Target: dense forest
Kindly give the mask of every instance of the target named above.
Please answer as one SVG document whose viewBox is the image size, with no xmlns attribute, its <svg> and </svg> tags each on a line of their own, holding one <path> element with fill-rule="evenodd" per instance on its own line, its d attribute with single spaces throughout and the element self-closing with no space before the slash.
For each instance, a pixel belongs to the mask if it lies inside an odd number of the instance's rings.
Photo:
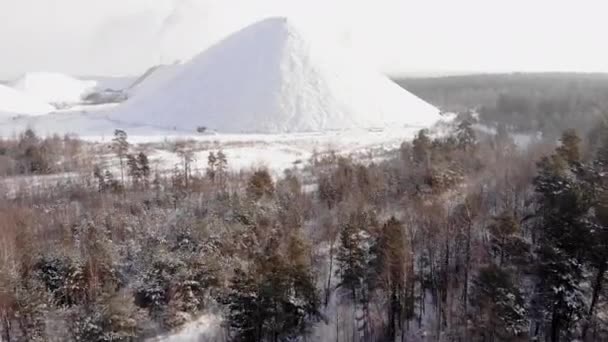
<svg viewBox="0 0 608 342">
<path fill-rule="evenodd" d="M 567 81 L 560 75 L 544 75 L 540 81 L 523 75 L 509 76 L 408 80 L 407 88 L 431 102 L 444 101 L 443 109 L 462 104 L 461 115 L 438 131 L 422 130 L 398 148 L 379 157 L 363 160 L 337 152 L 317 153 L 308 161 L 279 174 L 264 168 L 235 172 L 230 168 L 231 158 L 216 145 L 203 170 L 192 167 L 193 147 L 186 142 L 175 142 L 174 150 L 180 161 L 171 172 L 153 169 L 145 149 L 129 142 L 128 132 L 117 130 L 112 143 L 97 145 L 71 137 L 41 137 L 30 129 L 0 144 L 0 342 L 43 341 L 156 341 L 201 318 L 214 322 L 197 331 L 194 341 L 320 341 L 353 342 L 398 341 L 608 341 L 608 126 L 600 111 L 604 105 L 608 81 L 601 75 L 586 75 Z M 41 188 L 34 184 L 6 191 L 16 176 L 33 178 L 67 174 L 74 175 Z M 528 132 L 540 129 L 548 139 L 535 139 L 524 145 L 515 142 L 513 132 Z M 540 111 L 541 103 L 555 103 L 565 94 L 555 110 Z M 504 104 L 505 98 L 517 97 L 525 104 Z M 581 91 L 569 92 L 577 83 Z"/>
<path fill-rule="evenodd" d="M 166 175 L 151 171 L 145 153 L 134 153 L 126 132 L 118 131 L 111 147 L 121 164 L 119 175 L 97 164 L 80 180 L 60 183 L 51 191 L 22 190 L 0 201 L 0 334 L 4 341 L 137 341 L 168 332 L 203 314 L 219 317 L 217 327 L 200 333 L 210 341 L 291 341 L 295 340 L 358 341 L 518 341 L 530 340 L 565 341 L 599 341 L 608 339 L 607 304 L 605 278 L 608 256 L 608 127 L 604 126 L 587 140 L 570 130 L 564 132 L 558 145 L 539 143 L 520 150 L 508 134 L 486 135 L 475 131 L 471 122 L 463 119 L 445 136 L 434 137 L 424 130 L 385 160 L 364 164 L 338 154 L 317 155 L 306 168 L 290 170 L 275 178 L 265 169 L 236 173 L 228 172 L 230 157 L 219 151 L 210 155 L 205 173 L 189 171 L 186 153 L 183 166 Z M 20 138 L 31 138 L 31 131 Z"/>
<path fill-rule="evenodd" d="M 598 122 L 602 114 L 608 112 L 608 74 L 544 73 L 515 73 L 513 74 L 489 74 L 427 78 L 413 78 L 396 80 L 399 84 L 415 94 L 445 111 L 457 112 L 476 110 L 480 115 L 481 122 L 489 126 L 505 125 L 516 131 L 529 133 L 539 131 L 556 139 L 562 131 L 569 128 L 574 128 L 585 133 Z"/>
</svg>

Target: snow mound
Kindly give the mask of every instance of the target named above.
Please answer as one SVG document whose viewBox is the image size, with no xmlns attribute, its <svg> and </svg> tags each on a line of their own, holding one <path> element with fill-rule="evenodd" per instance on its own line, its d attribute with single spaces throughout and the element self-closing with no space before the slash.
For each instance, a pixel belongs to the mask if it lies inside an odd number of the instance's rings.
<svg viewBox="0 0 608 342">
<path fill-rule="evenodd" d="M 87 95 L 95 89 L 97 85 L 97 81 L 86 80 L 82 80 L 66 75 L 58 73 L 41 72 L 25 73 L 22 77 L 12 83 L 14 88 L 48 103 L 59 105 L 73 104 L 81 102 L 82 98 Z"/>
<path fill-rule="evenodd" d="M 17 90 L 0 84 L 0 113 L 7 115 L 22 114 L 37 115 L 46 114 L 54 110 L 52 106 Z"/>
<path fill-rule="evenodd" d="M 440 119 L 439 110 L 406 91 L 385 77 L 326 49 L 315 49 L 286 18 L 270 18 L 254 24 L 224 39 L 182 66 L 161 82 L 143 92 L 137 93 L 109 116 L 114 120 L 179 130 L 194 131 L 198 126 L 220 132 L 243 133 L 275 133 L 357 129 L 379 129 L 398 126 L 428 127 Z"/>
</svg>

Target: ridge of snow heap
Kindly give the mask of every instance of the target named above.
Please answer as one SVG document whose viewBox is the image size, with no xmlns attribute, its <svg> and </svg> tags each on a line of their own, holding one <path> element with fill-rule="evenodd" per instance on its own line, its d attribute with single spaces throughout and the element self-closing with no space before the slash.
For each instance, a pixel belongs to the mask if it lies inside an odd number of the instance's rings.
<svg viewBox="0 0 608 342">
<path fill-rule="evenodd" d="M 31 115 L 39 115 L 46 114 L 55 110 L 52 106 L 17 90 L 0 84 L 0 113 L 12 115 L 26 114 Z"/>
<path fill-rule="evenodd" d="M 224 133 L 277 133 L 359 129 L 381 129 L 389 127 L 411 126 L 428 127 L 440 119 L 439 110 L 408 92 L 379 73 L 362 70 L 360 65 L 348 62 L 348 58 L 333 58 L 326 49 L 315 50 L 285 18 L 270 18 L 247 27 L 224 39 L 179 68 L 169 79 L 124 103 L 109 115 L 115 120 L 176 130 L 194 131 L 198 126 Z"/>
<path fill-rule="evenodd" d="M 130 86 L 125 89 L 129 97 L 132 97 L 136 95 L 143 95 L 150 91 L 155 89 L 172 78 L 178 71 L 181 65 L 177 62 L 173 64 L 161 64 L 150 68 L 134 81 Z"/>
<path fill-rule="evenodd" d="M 76 104 L 81 102 L 83 97 L 94 91 L 98 82 L 91 80 L 82 80 L 66 75 L 60 73 L 40 72 L 27 73 L 12 83 L 14 88 L 48 103 L 61 106 L 71 104 Z"/>
</svg>

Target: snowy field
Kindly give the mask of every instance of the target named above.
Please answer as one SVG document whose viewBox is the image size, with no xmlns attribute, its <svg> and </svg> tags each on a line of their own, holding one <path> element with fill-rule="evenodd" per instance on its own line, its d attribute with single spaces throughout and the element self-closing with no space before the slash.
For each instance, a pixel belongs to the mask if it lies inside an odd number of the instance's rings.
<svg viewBox="0 0 608 342">
<path fill-rule="evenodd" d="M 111 143 L 115 129 L 125 130 L 129 136 L 129 142 L 137 149 L 143 149 L 149 154 L 153 165 L 161 170 L 171 170 L 181 159 L 171 150 L 175 141 L 190 141 L 194 152 L 194 168 L 205 169 L 209 151 L 222 150 L 227 155 L 230 168 L 234 171 L 258 167 L 267 167 L 276 172 L 306 163 L 314 154 L 335 151 L 343 155 L 357 155 L 361 157 L 380 155 L 389 150 L 397 148 L 404 140 L 410 140 L 422 127 L 417 126 L 389 128 L 380 130 L 352 130 L 300 133 L 268 134 L 199 134 L 185 131 L 160 129 L 156 127 L 131 125 L 108 119 L 105 113 L 113 108 L 113 104 L 102 106 L 82 106 L 42 116 L 23 116 L 0 118 L 0 137 L 10 138 L 29 128 L 34 129 L 40 136 L 74 134 L 86 141 L 101 144 Z"/>
</svg>

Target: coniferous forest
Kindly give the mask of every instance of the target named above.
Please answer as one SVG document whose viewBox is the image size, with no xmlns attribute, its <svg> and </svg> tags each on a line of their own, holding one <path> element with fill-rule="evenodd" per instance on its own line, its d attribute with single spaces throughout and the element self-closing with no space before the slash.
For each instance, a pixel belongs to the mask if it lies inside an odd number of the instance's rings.
<svg viewBox="0 0 608 342">
<path fill-rule="evenodd" d="M 608 333 L 608 126 L 600 117 L 590 131 L 564 128 L 557 139 L 539 139 L 523 144 L 503 125 L 494 130 L 480 129 L 479 117 L 465 111 L 439 133 L 423 130 L 396 149 L 371 158 L 359 158 L 338 153 L 319 153 L 302 166 L 279 173 L 262 168 L 238 172 L 230 171 L 230 156 L 219 148 L 209 155 L 205 169 L 194 169 L 188 144 L 174 144 L 180 162 L 172 172 L 160 172 L 151 167 L 147 154 L 129 142 L 128 132 L 117 131 L 113 141 L 101 149 L 74 137 L 41 138 L 31 130 L 0 143 L 2 178 L 17 175 L 28 177 L 68 172 L 79 175 L 43 188 L 33 186 L 4 191 L 0 204 L 0 341 L 141 341 L 165 336 L 200 318 L 210 321 L 197 339 L 203 341 L 351 341 L 607 341 Z M 110 153 L 118 160 L 118 171 L 104 166 L 99 156 Z"/>
</svg>

